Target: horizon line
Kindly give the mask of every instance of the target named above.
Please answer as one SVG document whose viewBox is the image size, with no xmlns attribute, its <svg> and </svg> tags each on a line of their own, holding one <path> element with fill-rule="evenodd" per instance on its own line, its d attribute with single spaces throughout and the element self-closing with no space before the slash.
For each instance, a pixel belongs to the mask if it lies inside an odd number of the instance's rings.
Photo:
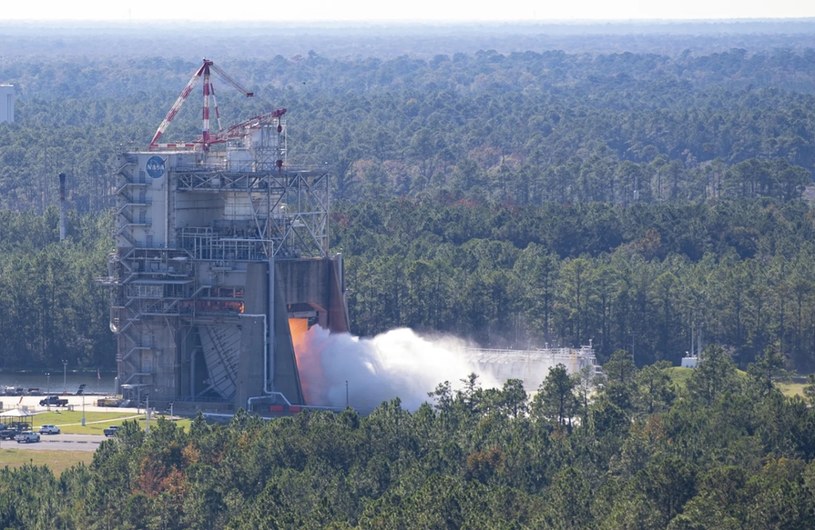
<svg viewBox="0 0 815 530">
<path fill-rule="evenodd" d="M 158 19 L 140 18 L 124 19 L 120 18 L 96 19 L 65 18 L 57 19 L 8 19 L 0 21 L 0 25 L 27 23 L 58 24 L 68 23 L 72 24 L 81 23 L 91 24 L 102 23 L 122 24 L 141 23 L 161 24 L 184 23 L 212 24 L 223 26 L 235 24 L 247 25 L 260 25 L 264 24 L 283 25 L 294 24 L 317 25 L 373 24 L 382 25 L 470 25 L 511 24 L 537 25 L 546 24 L 572 25 L 581 24 L 644 24 L 655 23 L 664 24 L 711 23 L 776 22 L 815 22 L 815 15 L 810 16 L 792 17 L 785 16 L 693 18 L 628 18 L 542 19 L 524 19 L 518 18 L 496 19 L 392 19 L 388 18 L 378 19 L 242 19 L 226 20 L 183 18 L 164 18 Z"/>
</svg>

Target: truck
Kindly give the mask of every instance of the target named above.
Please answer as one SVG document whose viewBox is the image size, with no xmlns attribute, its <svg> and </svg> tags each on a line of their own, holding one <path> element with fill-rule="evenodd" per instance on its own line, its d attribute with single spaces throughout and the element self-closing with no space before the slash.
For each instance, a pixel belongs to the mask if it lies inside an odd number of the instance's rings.
<svg viewBox="0 0 815 530">
<path fill-rule="evenodd" d="M 31 426 L 29 424 L 21 422 L 12 422 L 11 424 L 5 425 L 0 424 L 0 440 L 9 440 L 13 439 L 20 433 L 31 429 Z"/>
<path fill-rule="evenodd" d="M 14 438 L 20 431 L 13 428 L 5 427 L 0 430 L 0 440 L 10 440 Z"/>
<path fill-rule="evenodd" d="M 59 407 L 68 405 L 68 399 L 62 398 L 56 395 L 51 395 L 39 401 L 40 406 L 57 406 Z"/>
</svg>

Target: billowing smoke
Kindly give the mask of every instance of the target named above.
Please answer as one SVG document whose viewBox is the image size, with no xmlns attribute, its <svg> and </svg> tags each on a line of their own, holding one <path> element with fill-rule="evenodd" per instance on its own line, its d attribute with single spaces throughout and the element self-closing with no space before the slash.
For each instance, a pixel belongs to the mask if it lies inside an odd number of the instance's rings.
<svg viewBox="0 0 815 530">
<path fill-rule="evenodd" d="M 441 382 L 450 381 L 454 388 L 461 386 L 459 382 L 473 372 L 477 373 L 482 387 L 499 386 L 486 374 L 480 373 L 474 362 L 468 362 L 465 342 L 454 338 L 425 338 L 406 328 L 392 330 L 369 339 L 356 337 L 346 333 L 332 334 L 318 326 L 314 326 L 305 334 L 301 345 L 296 345 L 298 364 L 306 402 L 311 405 L 343 407 L 347 404 L 360 411 L 370 411 L 384 401 L 399 397 L 403 407 L 413 411 L 430 398 L 428 396 Z"/>
</svg>

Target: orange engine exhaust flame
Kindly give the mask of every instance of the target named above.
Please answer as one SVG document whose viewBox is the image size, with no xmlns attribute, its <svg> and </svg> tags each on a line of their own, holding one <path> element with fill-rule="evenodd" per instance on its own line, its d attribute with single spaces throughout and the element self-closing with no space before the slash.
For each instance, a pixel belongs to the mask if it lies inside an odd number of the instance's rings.
<svg viewBox="0 0 815 530">
<path fill-rule="evenodd" d="M 314 404 L 317 397 L 318 388 L 313 387 L 324 379 L 323 369 L 319 356 L 310 351 L 307 344 L 308 320 L 304 318 L 289 318 L 288 322 L 297 365 L 300 376 L 302 390 L 306 403 Z"/>
</svg>

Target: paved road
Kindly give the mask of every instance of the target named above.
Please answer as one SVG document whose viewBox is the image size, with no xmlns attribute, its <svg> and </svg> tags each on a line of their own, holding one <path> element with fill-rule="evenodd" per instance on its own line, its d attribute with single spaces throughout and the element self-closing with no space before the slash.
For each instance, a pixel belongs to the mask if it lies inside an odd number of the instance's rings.
<svg viewBox="0 0 815 530">
<path fill-rule="evenodd" d="M 75 410 L 82 410 L 83 406 L 87 412 L 95 411 L 114 412 L 144 413 L 144 409 L 115 407 L 100 407 L 96 406 L 97 401 L 104 396 L 94 395 L 79 396 L 63 394 L 59 394 L 59 397 L 68 399 L 70 406 Z M 39 401 L 46 396 L 0 396 L 0 401 L 2 401 L 5 409 L 11 409 L 20 407 L 24 407 L 33 412 L 37 412 L 61 410 L 66 410 L 61 407 L 48 407 L 39 405 Z"/>
<path fill-rule="evenodd" d="M 38 443 L 18 443 L 14 441 L 3 440 L 0 444 L 0 448 L 11 448 L 29 450 L 48 450 L 83 451 L 92 452 L 96 450 L 100 444 L 106 437 L 102 435 L 68 434 L 60 434 L 58 435 L 41 435 L 41 441 Z"/>
</svg>

